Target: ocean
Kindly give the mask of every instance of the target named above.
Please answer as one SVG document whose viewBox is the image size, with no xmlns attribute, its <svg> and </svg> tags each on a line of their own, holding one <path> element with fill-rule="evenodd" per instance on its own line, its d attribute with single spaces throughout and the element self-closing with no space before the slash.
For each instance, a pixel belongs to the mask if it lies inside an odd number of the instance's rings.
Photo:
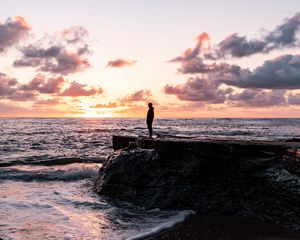
<svg viewBox="0 0 300 240">
<path fill-rule="evenodd" d="M 93 193 L 93 182 L 102 163 L 112 151 L 112 135 L 147 136 L 146 124 L 144 119 L 97 119 L 79 118 L 53 119 L 1 118 L 0 123 L 0 239 L 18 239 L 22 240 L 31 239 L 109 239 L 114 240 L 135 239 L 183 220 L 187 215 L 193 213 L 188 209 L 184 211 L 163 211 L 159 209 L 148 210 Z M 217 139 L 270 140 L 283 140 L 295 138 L 300 138 L 300 119 L 231 119 L 156 119 L 153 125 L 155 137 L 164 136 L 196 137 Z"/>
</svg>

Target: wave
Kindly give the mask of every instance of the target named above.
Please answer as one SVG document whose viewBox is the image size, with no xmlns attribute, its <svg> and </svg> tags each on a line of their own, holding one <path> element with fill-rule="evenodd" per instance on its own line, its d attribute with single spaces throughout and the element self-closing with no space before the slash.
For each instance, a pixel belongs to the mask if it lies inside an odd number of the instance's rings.
<svg viewBox="0 0 300 240">
<path fill-rule="evenodd" d="M 21 160 L 8 161 L 0 162 L 0 168 L 3 167 L 7 167 L 19 165 L 38 165 L 47 166 L 62 165 L 66 165 L 76 163 L 102 163 L 107 159 L 104 157 L 100 158 L 96 157 L 92 158 L 69 157 L 53 158 L 54 157 L 39 157 L 39 159 L 43 159 L 44 158 L 44 160 L 34 160 L 38 158 L 36 157 L 26 157 L 28 158 L 24 158 Z"/>
<path fill-rule="evenodd" d="M 20 166 L 17 168 L 13 168 L 1 169 L 0 180 L 4 180 L 27 181 L 74 181 L 84 179 L 93 179 L 96 177 L 99 170 L 99 164 L 74 164 L 66 166 L 60 167 L 42 168 L 38 168 L 35 170 L 32 166 L 29 171 L 26 167 L 25 169 Z"/>
<path fill-rule="evenodd" d="M 165 230 L 171 228 L 180 223 L 186 220 L 186 218 L 192 215 L 195 215 L 195 212 L 192 210 L 183 210 L 185 211 L 181 211 L 175 216 L 174 216 L 167 221 L 155 227 L 150 230 L 132 237 L 127 238 L 126 240 L 136 240 L 143 239 L 147 237 L 152 236 Z"/>
</svg>

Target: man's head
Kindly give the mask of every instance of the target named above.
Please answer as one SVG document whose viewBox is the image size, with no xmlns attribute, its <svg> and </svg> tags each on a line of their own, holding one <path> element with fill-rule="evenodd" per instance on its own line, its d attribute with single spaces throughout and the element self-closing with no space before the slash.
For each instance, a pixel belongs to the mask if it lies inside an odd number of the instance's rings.
<svg viewBox="0 0 300 240">
<path fill-rule="evenodd" d="M 152 103 L 148 103 L 148 107 L 151 108 L 152 107 Z"/>
</svg>

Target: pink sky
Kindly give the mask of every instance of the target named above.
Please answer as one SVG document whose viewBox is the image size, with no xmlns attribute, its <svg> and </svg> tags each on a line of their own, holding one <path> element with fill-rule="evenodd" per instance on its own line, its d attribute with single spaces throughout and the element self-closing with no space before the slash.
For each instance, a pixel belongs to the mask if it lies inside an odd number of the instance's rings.
<svg viewBox="0 0 300 240">
<path fill-rule="evenodd" d="M 106 4 L 91 0 L 83 2 L 75 0 L 71 5 L 69 0 L 59 1 L 40 1 L 31 0 L 27 2 L 13 0 L 4 4 L 4 9 L 0 15 L 0 117 L 145 117 L 148 101 L 153 103 L 157 117 L 300 117 L 300 34 L 300 12 L 294 11 L 300 7 L 299 1 L 287 1 L 283 4 L 274 5 L 268 2 L 253 1 L 251 5 L 232 0 L 227 3 L 215 0 L 210 3 L 199 3 L 199 1 L 180 1 L 176 3 L 155 1 L 147 3 L 136 1 L 112 1 Z"/>
</svg>

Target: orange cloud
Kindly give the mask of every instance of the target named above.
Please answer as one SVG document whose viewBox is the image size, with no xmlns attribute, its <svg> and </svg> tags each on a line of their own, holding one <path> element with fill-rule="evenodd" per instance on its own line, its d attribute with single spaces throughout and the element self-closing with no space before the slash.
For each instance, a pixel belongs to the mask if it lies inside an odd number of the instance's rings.
<svg viewBox="0 0 300 240">
<path fill-rule="evenodd" d="M 62 87 L 65 82 L 65 80 L 62 76 L 49 78 L 47 80 L 46 77 L 44 75 L 38 74 L 27 84 L 25 84 L 21 85 L 20 89 L 22 90 L 29 91 L 37 91 L 40 93 L 48 94 L 52 94 L 59 93 Z"/>
<path fill-rule="evenodd" d="M 90 96 L 103 93 L 103 89 L 100 87 L 89 87 L 85 84 L 81 84 L 76 82 L 72 82 L 70 86 L 61 93 L 58 95 L 63 96 L 75 97 L 86 96 Z"/>
<path fill-rule="evenodd" d="M 113 67 L 117 68 L 122 67 L 129 66 L 133 65 L 137 63 L 137 60 L 120 59 L 119 59 L 115 59 L 117 60 L 109 61 L 107 65 L 109 67 Z"/>
<path fill-rule="evenodd" d="M 144 102 L 152 101 L 150 100 L 152 96 L 152 92 L 148 90 L 139 90 L 135 92 L 124 97 L 120 99 L 120 104 L 124 106 L 125 105 L 129 103 L 145 101 Z"/>
<path fill-rule="evenodd" d="M 28 101 L 33 100 L 36 98 L 36 94 L 35 92 L 30 90 L 26 91 L 27 90 L 20 89 L 20 86 L 17 80 L 13 78 L 10 78 L 4 74 L 0 72 L 0 99 L 9 99 L 15 101 Z"/>
</svg>

